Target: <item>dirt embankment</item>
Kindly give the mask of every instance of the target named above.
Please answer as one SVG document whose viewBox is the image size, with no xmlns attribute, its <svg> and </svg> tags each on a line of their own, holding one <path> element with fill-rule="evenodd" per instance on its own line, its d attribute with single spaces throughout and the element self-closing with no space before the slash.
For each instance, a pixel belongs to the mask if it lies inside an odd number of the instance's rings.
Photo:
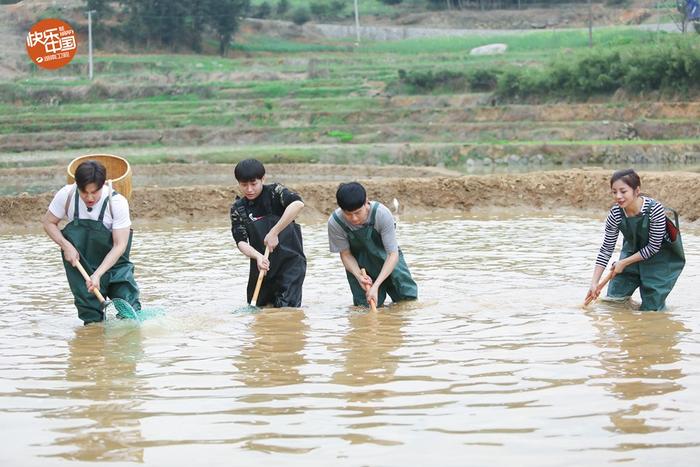
<svg viewBox="0 0 700 467">
<path fill-rule="evenodd" d="M 610 170 L 572 170 L 523 174 L 450 177 L 380 179 L 361 180 L 366 186 L 369 196 L 390 205 L 393 198 L 399 199 L 405 214 L 434 212 L 445 209 L 464 211 L 494 207 L 510 208 L 519 206 L 540 209 L 596 209 L 605 210 L 610 206 L 609 183 Z M 171 219 L 185 222 L 227 218 L 229 207 L 236 194 L 234 187 L 214 186 L 178 188 L 135 188 L 132 199 L 132 215 L 138 223 Z M 642 172 L 643 192 L 678 210 L 684 220 L 693 221 L 700 219 L 700 174 L 684 172 Z M 27 224 L 36 224 L 46 210 L 52 196 L 48 193 L 34 196 L 0 197 L 0 225 L 9 227 Z M 302 194 L 307 205 L 304 216 L 305 221 L 322 221 L 335 207 L 336 181 L 314 183 L 294 183 L 288 185 Z"/>
<path fill-rule="evenodd" d="M 550 8 L 540 8 L 523 4 L 523 9 L 482 9 L 470 8 L 435 11 L 418 11 L 414 9 L 397 7 L 391 17 L 367 15 L 361 12 L 361 36 L 363 40 L 397 40 L 421 37 L 461 36 L 466 33 L 483 36 L 504 34 L 510 31 L 525 31 L 541 29 L 586 28 L 590 19 L 595 27 L 618 25 L 637 25 L 649 20 L 658 12 L 642 2 L 635 0 L 620 8 L 600 4 L 589 7 L 584 4 L 563 4 Z M 246 18 L 242 23 L 241 32 L 245 35 L 263 35 L 286 39 L 303 38 L 308 40 L 354 38 L 356 33 L 352 17 L 337 23 L 331 23 L 312 21 L 300 26 L 288 21 Z"/>
</svg>

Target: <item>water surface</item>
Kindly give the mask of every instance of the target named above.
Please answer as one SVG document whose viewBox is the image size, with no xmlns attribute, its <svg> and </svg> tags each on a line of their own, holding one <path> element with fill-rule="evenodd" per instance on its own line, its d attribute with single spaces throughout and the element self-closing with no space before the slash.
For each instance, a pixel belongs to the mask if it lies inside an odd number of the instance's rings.
<svg viewBox="0 0 700 467">
<path fill-rule="evenodd" d="M 569 216 L 474 216 L 399 222 L 400 243 L 419 287 L 420 301 L 391 307 L 375 315 L 354 309 L 339 258 L 328 253 L 324 225 L 303 226 L 309 263 L 302 310 L 264 310 L 257 314 L 233 313 L 245 304 L 246 261 L 236 252 L 226 226 L 163 227 L 137 231 L 132 249 L 144 305 L 168 308 L 167 316 L 136 326 L 124 322 L 82 327 L 72 303 L 56 247 L 43 235 L 1 235 L 0 298 L 0 424 L 3 430 L 2 465 L 65 465 L 74 461 L 109 461 L 114 465 L 189 465 L 199 457 L 210 465 L 426 465 L 484 465 L 495 460 L 514 465 L 593 465 L 627 461 L 637 465 L 689 465 L 700 450 L 700 304 L 697 232 L 684 232 L 688 263 L 663 313 L 641 313 L 628 306 L 599 302 L 584 311 L 580 307 L 602 236 L 602 220 Z"/>
</svg>

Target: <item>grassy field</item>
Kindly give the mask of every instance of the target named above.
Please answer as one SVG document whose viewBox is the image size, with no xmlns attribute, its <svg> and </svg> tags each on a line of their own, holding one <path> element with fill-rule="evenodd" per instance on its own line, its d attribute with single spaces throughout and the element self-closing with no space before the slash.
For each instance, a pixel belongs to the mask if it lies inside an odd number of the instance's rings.
<svg viewBox="0 0 700 467">
<path fill-rule="evenodd" d="M 391 17 L 399 12 L 416 11 L 425 11 L 426 0 L 403 0 L 399 7 L 387 5 L 378 0 L 359 0 L 358 7 L 360 15 L 373 15 L 387 17 Z M 311 11 L 312 4 L 327 4 L 329 0 L 288 0 L 289 8 L 289 13 L 300 7 Z M 251 6 L 253 11 L 258 10 L 261 4 L 266 3 L 271 7 L 272 13 L 272 17 L 276 17 L 277 6 L 279 5 L 279 0 L 251 0 Z M 343 10 L 337 15 L 343 17 L 354 17 L 354 9 L 352 1 L 345 1 Z"/>
<path fill-rule="evenodd" d="M 648 159 L 669 160 L 680 149 L 694 155 L 700 133 L 700 103 L 659 101 L 659 96 L 638 96 L 633 99 L 600 96 L 588 102 L 494 103 L 491 94 L 470 92 L 404 95 L 394 87 L 401 70 L 470 72 L 475 69 L 540 68 L 559 56 L 570 60 L 589 53 L 586 31 L 535 32 L 494 38 L 468 37 L 364 43 L 359 49 L 344 41 L 294 42 L 256 36 L 240 37 L 231 58 L 188 55 L 97 55 L 94 82 L 86 80 L 86 60 L 81 56 L 59 73 L 36 70 L 23 79 L 0 82 L 0 168 L 64 162 L 82 153 L 111 152 L 135 158 L 134 163 L 183 162 L 231 162 L 250 156 L 279 161 L 403 163 L 462 167 L 472 161 L 497 164 L 507 155 L 541 156 L 549 163 L 585 162 L 576 147 L 607 147 L 607 155 L 591 157 L 591 163 L 619 161 L 639 150 Z M 667 35 L 627 29 L 596 30 L 595 43 L 599 51 L 640 52 L 671 40 Z M 493 42 L 508 43 L 508 53 L 488 57 L 468 55 L 471 48 Z M 687 35 L 686 41 L 698 41 L 700 36 Z"/>
</svg>

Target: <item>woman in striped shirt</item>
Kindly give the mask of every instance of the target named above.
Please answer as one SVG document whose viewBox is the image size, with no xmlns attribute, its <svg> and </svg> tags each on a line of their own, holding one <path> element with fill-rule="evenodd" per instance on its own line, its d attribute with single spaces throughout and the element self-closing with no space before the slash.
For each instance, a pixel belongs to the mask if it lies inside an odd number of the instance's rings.
<svg viewBox="0 0 700 467">
<path fill-rule="evenodd" d="M 605 237 L 597 258 L 592 280 L 586 299 L 597 298 L 599 280 L 611 257 L 618 237 L 618 233 L 622 232 L 624 238 L 620 259 L 613 264 L 614 275 L 608 287 L 608 297 L 614 299 L 627 299 L 639 287 L 642 300 L 640 310 L 662 310 L 665 306 L 665 301 L 681 272 L 685 263 L 680 234 L 672 223 L 667 231 L 666 209 L 656 200 L 640 195 L 641 182 L 637 173 L 631 169 L 616 171 L 611 178 L 611 191 L 616 204 L 611 208 L 605 224 Z"/>
</svg>

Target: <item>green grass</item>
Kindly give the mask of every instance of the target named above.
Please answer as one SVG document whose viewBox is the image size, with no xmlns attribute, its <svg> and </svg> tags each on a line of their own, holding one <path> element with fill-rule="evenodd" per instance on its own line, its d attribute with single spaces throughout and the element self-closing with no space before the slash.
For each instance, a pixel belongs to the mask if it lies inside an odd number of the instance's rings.
<svg viewBox="0 0 700 467">
<path fill-rule="evenodd" d="M 358 0 L 358 10 L 361 18 L 367 15 L 372 15 L 382 17 L 392 17 L 400 12 L 404 13 L 408 11 L 426 11 L 426 4 L 425 0 L 405 0 L 400 4 L 395 6 L 387 5 L 378 0 Z M 312 3 L 327 3 L 329 0 L 288 0 L 290 5 L 289 12 L 299 7 L 305 7 L 309 10 Z M 253 10 L 264 2 L 268 3 L 272 9 L 272 18 L 276 17 L 275 13 L 279 0 L 251 0 L 251 6 Z M 354 9 L 352 0 L 348 0 L 343 11 L 345 16 L 354 18 Z"/>
<path fill-rule="evenodd" d="M 262 36 L 252 36 L 246 38 L 244 42 L 236 42 L 231 45 L 232 50 L 249 53 L 258 52 L 293 54 L 315 52 L 339 52 L 351 50 L 352 44 L 348 43 L 333 44 L 331 43 L 307 43 L 286 41 L 281 39 Z"/>
<path fill-rule="evenodd" d="M 101 55 L 97 57 L 96 80 L 93 84 L 80 75 L 85 71 L 84 57 L 76 61 L 75 67 L 57 74 L 37 72 L 23 80 L 0 82 L 0 142 L 12 140 L 4 135 L 24 135 L 46 132 L 67 133 L 59 136 L 66 146 L 55 148 L 71 156 L 86 151 L 75 142 L 91 140 L 80 132 L 126 131 L 114 153 L 123 153 L 137 164 L 169 162 L 234 162 L 244 157 L 259 157 L 267 161 L 396 162 L 395 155 L 404 144 L 426 149 L 431 158 L 424 160 L 416 153 L 399 162 L 460 164 L 459 146 L 608 145 L 643 145 L 698 144 L 698 138 L 655 141 L 583 140 L 579 141 L 537 140 L 547 134 L 548 127 L 587 125 L 606 117 L 594 115 L 562 124 L 535 119 L 508 123 L 499 122 L 498 106 L 492 115 L 485 95 L 404 96 L 384 86 L 397 79 L 399 68 L 413 72 L 440 71 L 470 72 L 476 69 L 543 68 L 556 57 L 573 57 L 589 53 L 587 31 L 541 31 L 512 36 L 420 39 L 396 42 L 364 42 L 359 50 L 347 48 L 347 41 L 325 41 L 313 44 L 252 36 L 239 38 L 231 58 L 187 54 Z M 620 28 L 595 31 L 596 50 L 614 50 L 643 53 L 656 42 L 664 44 L 670 36 Z M 243 146 L 221 142 L 213 148 L 198 146 L 197 133 L 215 135 L 219 126 L 225 135 L 240 132 L 242 139 L 259 142 Z M 131 144 L 129 130 L 154 130 L 154 134 L 183 128 L 170 144 L 141 144 L 136 136 Z M 510 45 L 507 54 L 490 57 L 468 55 L 471 47 L 501 41 Z M 533 133 L 516 133 L 528 141 L 504 140 L 510 129 L 521 131 L 532 127 Z M 55 159 L 51 152 L 37 151 L 37 163 Z M 0 164 L 30 164 L 15 161 L 8 149 Z M 697 44 L 700 36 L 688 34 L 682 39 Z M 599 136 L 586 127 L 578 137 Z M 614 102 L 609 107 L 624 107 L 629 102 Z M 40 104 L 54 95 L 53 105 Z M 191 142 L 186 139 L 190 128 L 195 136 Z M 460 127 L 468 124 L 472 133 L 465 133 Z M 503 112 L 518 111 L 501 104 Z"/>
<path fill-rule="evenodd" d="M 337 138 L 338 141 L 343 143 L 347 143 L 351 142 L 353 138 L 353 134 L 346 131 L 336 130 L 332 130 L 327 132 L 328 136 L 332 137 Z"/>
<path fill-rule="evenodd" d="M 361 52 L 370 54 L 385 53 L 408 54 L 413 55 L 443 53 L 460 53 L 466 56 L 472 48 L 494 43 L 503 43 L 508 45 L 508 53 L 543 52 L 559 51 L 566 48 L 576 49 L 588 47 L 588 32 L 584 30 L 557 30 L 497 36 L 481 37 L 474 36 L 464 37 L 422 38 L 397 41 L 373 42 L 364 43 L 361 47 Z M 663 32 L 658 33 L 630 28 L 617 27 L 594 30 L 594 45 L 602 47 L 612 47 L 635 44 L 644 44 L 657 39 L 663 40 L 668 34 Z M 493 57 L 485 57 L 484 60 L 493 60 Z"/>
<path fill-rule="evenodd" d="M 494 149 L 511 154 L 519 154 L 522 147 L 537 147 L 562 148 L 569 146 L 636 146 L 647 147 L 651 144 L 663 146 L 674 144 L 700 145 L 696 139 L 680 139 L 671 141 L 601 141 L 595 140 L 571 142 L 567 141 L 528 141 L 458 142 L 423 144 L 411 144 L 410 148 L 402 144 L 342 144 L 264 145 L 241 145 L 229 147 L 180 147 L 172 149 L 156 145 L 141 145 L 137 148 L 118 146 L 87 148 L 79 153 L 102 152 L 123 155 L 135 166 L 168 163 L 235 163 L 246 158 L 253 157 L 265 162 L 300 163 L 331 163 L 346 164 L 369 163 L 415 165 L 434 165 L 440 163 L 450 167 L 460 166 L 469 158 L 480 158 L 483 150 Z M 50 152 L 20 158 L 0 156 L 0 168 L 31 167 L 65 165 L 76 156 L 75 152 L 56 154 Z M 558 152 L 546 156 L 549 162 L 561 163 L 567 152 Z M 406 150 L 397 153 L 398 146 Z"/>
</svg>

